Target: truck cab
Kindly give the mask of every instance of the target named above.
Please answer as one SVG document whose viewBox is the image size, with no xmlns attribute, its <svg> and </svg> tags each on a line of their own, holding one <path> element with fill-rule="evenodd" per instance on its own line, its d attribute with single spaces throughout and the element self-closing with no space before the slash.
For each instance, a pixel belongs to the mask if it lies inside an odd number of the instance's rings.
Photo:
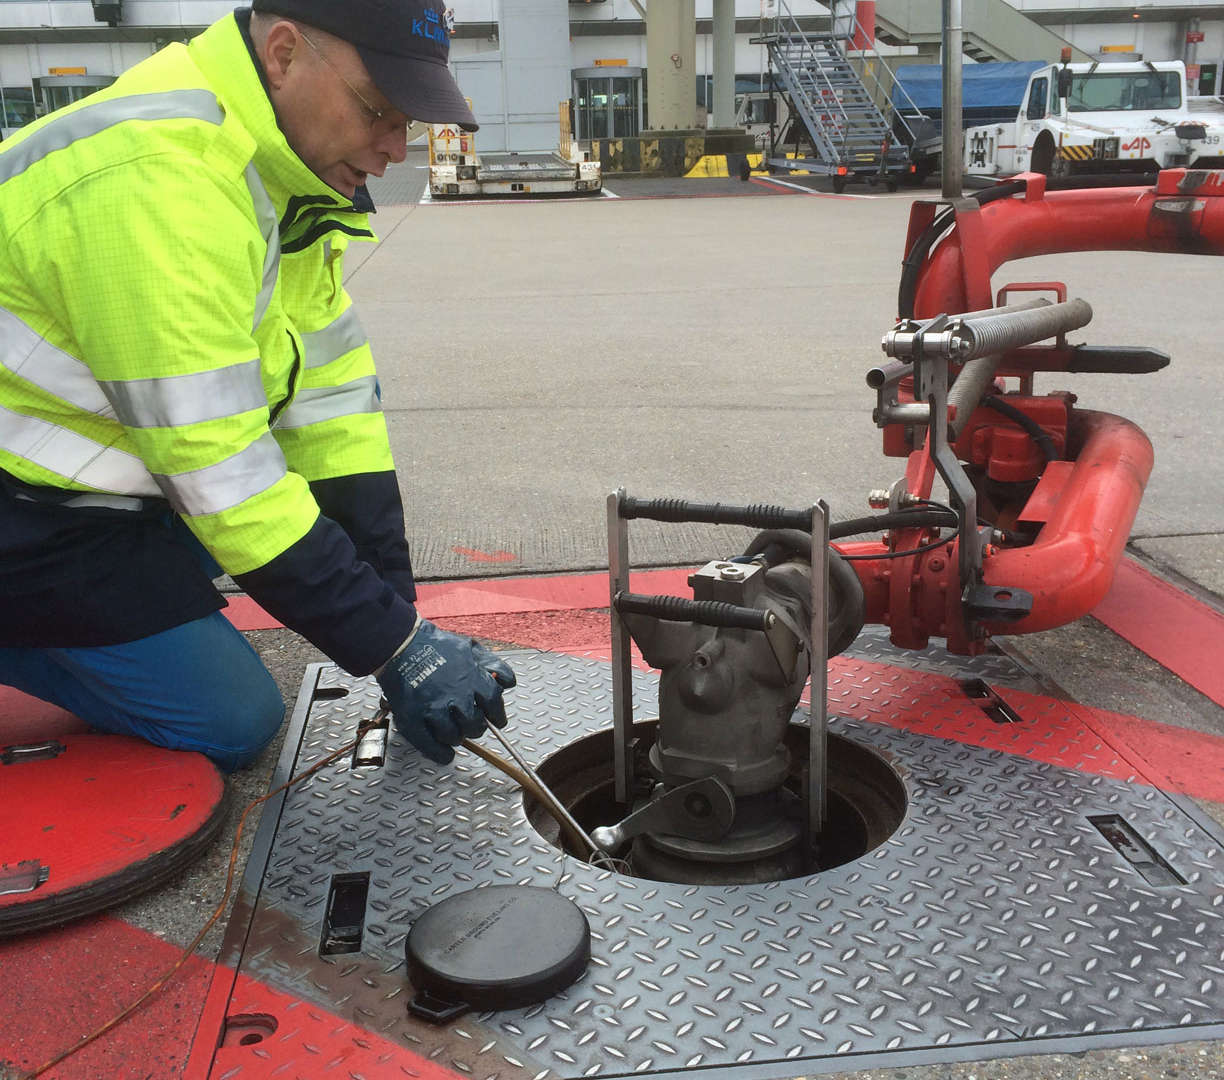
<svg viewBox="0 0 1224 1080">
<path fill-rule="evenodd" d="M 1184 63 L 1177 61 L 1158 62 L 1084 63 L 1041 66 L 1032 73 L 1016 122 L 968 128 L 965 133 L 965 170 L 974 175 L 1005 176 L 1028 170 L 1062 177 L 1077 172 L 1152 172 L 1165 168 L 1198 164 L 1220 153 L 1224 116 L 1196 110 L 1192 117 L 1187 101 Z"/>
</svg>

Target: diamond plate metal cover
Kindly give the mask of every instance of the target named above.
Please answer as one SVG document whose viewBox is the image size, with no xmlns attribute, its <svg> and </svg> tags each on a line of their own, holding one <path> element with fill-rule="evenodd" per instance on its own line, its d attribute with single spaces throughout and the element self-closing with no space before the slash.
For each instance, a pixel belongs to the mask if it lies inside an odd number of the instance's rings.
<svg viewBox="0 0 1224 1080">
<path fill-rule="evenodd" d="M 279 815 L 267 814 L 225 948 L 241 975 L 343 1018 L 359 1029 L 455 1072 L 492 1079 L 663 1074 L 697 1067 L 769 1076 L 1218 1036 L 1224 1031 L 1224 856 L 1220 842 L 1190 808 L 1133 776 L 1059 701 L 1026 697 L 1016 729 L 1059 722 L 1065 762 L 1083 758 L 1090 771 L 962 742 L 955 726 L 933 717 L 942 735 L 915 733 L 898 715 L 872 720 L 872 672 L 885 670 L 871 661 L 855 667 L 859 695 L 831 696 L 831 730 L 887 756 L 903 778 L 910 804 L 899 830 L 882 846 L 847 865 L 810 877 L 756 886 L 702 887 L 664 884 L 617 875 L 559 855 L 527 824 L 519 788 L 484 761 L 462 752 L 451 766 L 435 766 L 393 737 L 383 767 L 354 769 L 338 762 L 288 792 Z M 427 906 L 459 890 L 508 882 L 555 888 L 581 906 L 593 928 L 592 959 L 586 976 L 568 991 L 526 1010 L 468 1015 L 438 1028 L 408 1015 L 403 945 L 412 920 Z M 521 753 L 535 764 L 574 739 L 611 725 L 609 664 L 583 656 L 513 652 L 519 684 L 510 699 L 511 731 Z M 299 708 L 275 784 L 345 744 L 377 707 L 377 684 L 321 666 L 309 708 Z M 371 874 L 361 952 L 320 957 L 321 924 L 333 874 Z M 1089 818 L 1124 821 L 1174 873 L 1171 884 L 1151 884 Z M 946 679 L 907 671 L 905 694 L 884 694 L 890 710 L 920 709 L 925 722 L 948 695 Z M 654 672 L 634 672 L 638 715 L 648 715 L 658 685 Z M 914 695 L 931 678 L 938 693 Z M 1028 676 L 1013 667 L 1013 686 Z"/>
<path fill-rule="evenodd" d="M 919 650 L 902 650 L 890 644 L 888 628 L 870 625 L 863 628 L 851 646 L 843 653 L 843 657 L 886 664 L 903 665 L 907 669 L 944 675 L 957 679 L 978 678 L 993 684 L 1002 684 L 1038 693 L 1048 688 L 1048 682 L 1037 674 L 1029 671 L 1008 654 L 999 651 L 999 646 L 993 640 L 987 643 L 987 651 L 976 658 L 951 654 L 936 643 Z"/>
</svg>

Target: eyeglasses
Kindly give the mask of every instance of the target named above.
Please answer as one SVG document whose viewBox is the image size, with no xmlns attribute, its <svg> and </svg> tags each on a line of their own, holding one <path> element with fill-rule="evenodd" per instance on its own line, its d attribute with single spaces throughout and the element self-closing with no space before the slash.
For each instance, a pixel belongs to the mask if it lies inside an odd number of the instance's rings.
<svg viewBox="0 0 1224 1080">
<path fill-rule="evenodd" d="M 299 30 L 302 38 L 326 66 L 335 73 L 357 99 L 366 113 L 371 127 L 384 118 L 385 110 L 374 107 L 367 99 L 326 56 L 318 46 L 303 32 Z"/>
</svg>

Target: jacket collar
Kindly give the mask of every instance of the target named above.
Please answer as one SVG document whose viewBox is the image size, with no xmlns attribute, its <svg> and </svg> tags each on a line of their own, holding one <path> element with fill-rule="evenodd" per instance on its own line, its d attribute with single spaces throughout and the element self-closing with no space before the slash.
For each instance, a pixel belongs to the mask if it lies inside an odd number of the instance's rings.
<svg viewBox="0 0 1224 1080">
<path fill-rule="evenodd" d="M 363 215 L 375 209 L 364 187 L 351 201 L 318 178 L 292 150 L 280 129 L 269 96 L 266 81 L 249 34 L 250 8 L 242 8 L 218 21 L 190 42 L 191 55 L 218 97 L 227 114 L 232 114 L 256 143 L 252 161 L 277 210 L 283 239 L 303 217 L 314 219 L 322 213 Z"/>
</svg>

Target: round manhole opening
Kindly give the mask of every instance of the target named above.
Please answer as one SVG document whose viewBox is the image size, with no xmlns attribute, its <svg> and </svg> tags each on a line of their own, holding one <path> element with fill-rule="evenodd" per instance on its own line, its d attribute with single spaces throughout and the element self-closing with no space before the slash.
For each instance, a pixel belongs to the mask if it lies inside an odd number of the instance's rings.
<svg viewBox="0 0 1224 1080">
<path fill-rule="evenodd" d="M 738 859 L 732 844 L 669 844 L 666 837 L 639 835 L 612 853 L 632 877 L 692 884 L 745 884 L 809 876 L 860 858 L 886 841 L 901 825 L 908 803 L 904 782 L 891 763 L 874 750 L 839 735 L 827 735 L 827 779 L 825 827 L 812 844 L 777 845 L 778 851 L 759 844 L 752 859 Z M 618 824 L 647 801 L 651 780 L 646 760 L 658 732 L 658 720 L 646 720 L 633 725 L 639 787 L 632 808 L 616 803 L 613 764 L 613 732 L 608 729 L 573 741 L 544 760 L 536 771 L 586 833 Z M 798 831 L 805 784 L 804 766 L 808 760 L 808 727 L 792 722 L 785 737 L 791 763 L 786 783 L 764 818 L 755 825 L 756 837 L 783 832 L 788 821 Z M 539 799 L 525 793 L 524 803 L 529 823 L 547 842 L 579 859 L 587 854 L 576 839 L 567 835 Z M 741 817 L 757 808 L 739 802 L 736 811 Z"/>
</svg>

